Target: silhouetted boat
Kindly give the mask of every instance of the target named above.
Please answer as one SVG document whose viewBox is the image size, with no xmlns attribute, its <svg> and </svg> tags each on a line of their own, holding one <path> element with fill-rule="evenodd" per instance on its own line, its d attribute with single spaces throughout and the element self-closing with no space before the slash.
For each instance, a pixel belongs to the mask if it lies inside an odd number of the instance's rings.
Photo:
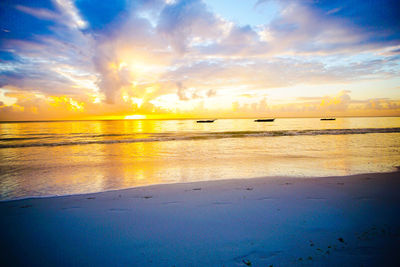
<svg viewBox="0 0 400 267">
<path fill-rule="evenodd" d="M 198 123 L 212 123 L 216 120 L 199 120 L 195 121 Z"/>
<path fill-rule="evenodd" d="M 324 121 L 336 120 L 336 118 L 322 118 L 319 120 Z"/>
<path fill-rule="evenodd" d="M 273 118 L 271 119 L 257 119 L 253 121 L 255 122 L 272 122 L 276 119 Z"/>
</svg>

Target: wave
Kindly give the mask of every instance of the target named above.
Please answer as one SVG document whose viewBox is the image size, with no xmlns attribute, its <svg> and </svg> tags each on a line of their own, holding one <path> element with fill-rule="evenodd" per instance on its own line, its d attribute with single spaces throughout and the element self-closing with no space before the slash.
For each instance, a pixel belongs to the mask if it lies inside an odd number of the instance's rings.
<svg viewBox="0 0 400 267">
<path fill-rule="evenodd" d="M 105 144 L 128 143 L 149 142 L 172 141 L 197 140 L 232 138 L 261 137 L 297 136 L 335 135 L 363 134 L 378 133 L 400 133 L 400 128 L 362 128 L 358 129 L 330 129 L 308 130 L 293 130 L 271 131 L 233 131 L 219 132 L 175 133 L 156 133 L 148 134 L 138 133 L 137 135 L 143 138 L 109 139 L 108 140 L 96 139 L 98 138 L 115 136 L 113 137 L 133 137 L 135 134 L 112 134 L 86 135 L 83 137 L 90 137 L 91 139 L 68 141 L 69 137 L 67 141 L 26 143 L 0 144 L 0 148 L 16 148 L 31 147 L 54 146 L 88 145 L 93 144 Z M 5 138 L 0 140 L 1 141 L 18 140 L 18 138 Z M 19 140 L 26 140 L 26 138 L 20 138 Z M 143 135 L 149 135 L 147 136 L 143 137 Z"/>
</svg>

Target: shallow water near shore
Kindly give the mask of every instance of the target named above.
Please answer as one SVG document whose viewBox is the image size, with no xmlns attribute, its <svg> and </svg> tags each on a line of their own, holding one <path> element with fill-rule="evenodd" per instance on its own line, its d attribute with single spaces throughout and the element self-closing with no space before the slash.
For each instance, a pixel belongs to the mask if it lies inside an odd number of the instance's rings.
<svg viewBox="0 0 400 267">
<path fill-rule="evenodd" d="M 317 118 L 297 119 L 277 119 L 273 122 L 258 123 L 251 119 L 234 119 L 218 120 L 209 124 L 198 124 L 193 120 L 136 120 L 114 121 L 74 121 L 54 122 L 0 123 L 0 200 L 6 200 L 34 196 L 64 195 L 95 192 L 154 184 L 268 176 L 281 176 L 306 177 L 344 175 L 372 172 L 382 172 L 393 171 L 400 163 L 400 118 L 338 118 L 334 121 L 321 121 Z"/>
</svg>

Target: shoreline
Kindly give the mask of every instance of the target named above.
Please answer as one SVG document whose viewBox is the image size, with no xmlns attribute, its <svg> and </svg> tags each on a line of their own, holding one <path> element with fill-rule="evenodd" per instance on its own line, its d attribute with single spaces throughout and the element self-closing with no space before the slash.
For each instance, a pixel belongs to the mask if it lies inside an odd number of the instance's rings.
<svg viewBox="0 0 400 267">
<path fill-rule="evenodd" d="M 8 199 L 0 200 L 0 203 L 12 202 L 28 200 L 43 199 L 61 198 L 65 197 L 82 196 L 112 192 L 130 190 L 151 187 L 170 185 L 170 186 L 177 185 L 193 184 L 194 186 L 198 183 L 228 182 L 231 181 L 264 180 L 280 180 L 284 179 L 303 180 L 311 180 L 328 179 L 358 176 L 386 174 L 400 173 L 400 166 L 396 166 L 396 170 L 385 172 L 373 172 L 361 173 L 346 175 L 319 176 L 263 176 L 259 177 L 239 178 L 230 178 L 218 180 L 208 180 L 188 182 L 182 182 L 160 183 L 156 184 L 142 185 L 131 187 L 92 192 L 82 193 L 76 193 L 61 195 L 54 195 L 32 196 L 23 197 L 12 199 Z"/>
<path fill-rule="evenodd" d="M 95 193 L 21 199 L 0 202 L 0 234 L 2 238 L 1 257 L 14 266 L 30 265 L 35 266 L 88 266 L 125 265 L 144 266 L 248 266 L 248 262 L 255 266 L 339 266 L 372 266 L 376 265 L 395 266 L 400 260 L 395 253 L 400 236 L 400 171 L 387 173 L 372 173 L 347 176 L 312 177 L 267 177 L 150 185 Z"/>
</svg>

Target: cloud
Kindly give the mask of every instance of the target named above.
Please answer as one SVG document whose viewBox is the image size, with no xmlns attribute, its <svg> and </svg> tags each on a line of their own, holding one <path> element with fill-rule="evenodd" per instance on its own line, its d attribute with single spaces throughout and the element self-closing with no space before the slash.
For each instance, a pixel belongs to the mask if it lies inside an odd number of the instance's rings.
<svg viewBox="0 0 400 267">
<path fill-rule="evenodd" d="M 35 23 L 30 24 L 20 23 L 28 30 L 30 26 L 35 30 L 38 21 L 40 22 L 45 19 L 49 23 L 45 24 L 47 29 L 41 34 L 36 34 L 31 38 L 13 38 L 14 35 L 4 39 L 0 47 L 3 55 L 12 54 L 11 60 L 5 62 L 1 62 L 0 72 L 1 86 L 13 86 L 25 91 L 30 92 L 43 93 L 51 95 L 77 95 L 95 90 L 94 83 L 96 74 L 93 72 L 91 60 L 92 54 L 92 37 L 84 34 L 81 30 L 85 23 L 79 16 L 78 12 L 71 2 L 67 1 L 58 2 L 56 0 L 53 4 L 46 7 L 31 7 L 23 5 L 16 5 L 14 9 L 10 9 L 8 13 L 12 13 L 16 10 L 27 14 L 28 18 L 22 17 L 29 21 L 34 18 Z"/>
<path fill-rule="evenodd" d="M 364 109 L 369 110 L 400 110 L 400 101 L 396 101 L 388 99 L 382 98 L 377 98 L 375 99 L 369 99 L 366 101 L 364 101 Z"/>
<path fill-rule="evenodd" d="M 71 0 L 54 0 L 63 15 L 63 19 L 64 23 L 70 27 L 81 29 L 85 29 L 87 26 L 87 22 L 83 19 L 82 18 L 78 10 L 74 4 Z"/>
<path fill-rule="evenodd" d="M 194 38 L 200 38 L 203 42 L 210 41 L 217 38 L 220 32 L 219 25 L 219 19 L 214 14 L 210 12 L 205 4 L 199 0 L 182 0 L 165 6 L 160 14 L 157 27 L 158 32 L 168 39 L 173 48 L 179 53 L 181 54 L 187 51 L 189 42 Z"/>
<path fill-rule="evenodd" d="M 177 82 L 177 86 L 178 90 L 177 89 L 177 94 L 180 100 L 189 100 L 189 99 L 186 94 L 185 90 L 187 89 L 183 87 L 181 82 Z"/>
<path fill-rule="evenodd" d="M 360 49 L 364 37 L 362 33 L 356 29 L 347 26 L 343 20 L 330 18 L 322 15 L 309 7 L 299 4 L 293 3 L 287 5 L 283 11 L 281 16 L 271 22 L 272 23 L 263 29 L 270 38 L 272 50 L 278 52 L 282 51 L 306 53 L 322 53 L 343 52 Z"/>
<path fill-rule="evenodd" d="M 400 16 L 400 10 L 398 1 L 394 0 L 372 0 L 368 1 L 358 0 L 353 1 L 327 0 L 318 1 L 286 0 L 276 0 L 284 8 L 291 4 L 304 7 L 312 11 L 314 15 L 320 16 L 322 24 L 324 19 L 341 21 L 346 24 L 347 28 L 353 29 L 363 33 L 363 38 L 358 45 L 366 45 L 370 44 L 384 46 L 389 45 L 398 44 L 400 40 L 400 24 L 398 19 Z M 272 0 L 259 0 L 256 5 L 261 5 Z"/>
<path fill-rule="evenodd" d="M 25 13 L 36 17 L 36 18 L 48 20 L 55 20 L 60 18 L 60 15 L 58 14 L 57 13 L 45 8 L 34 8 L 26 6 L 20 5 L 16 5 L 15 7 L 16 9 Z"/>
<path fill-rule="evenodd" d="M 116 116 L 123 117 L 130 114 L 165 114 L 167 111 L 160 107 L 155 106 L 149 102 L 138 104 L 132 98 L 128 97 L 118 102 L 118 105 L 97 102 L 94 96 L 86 95 L 64 96 L 51 96 L 37 93 L 33 93 L 22 91 L 17 88 L 8 88 L 5 94 L 7 97 L 16 99 L 15 103 L 8 105 L 0 105 L 0 120 L 35 120 L 40 119 L 44 120 L 51 119 L 83 119 L 92 118 L 98 116 Z"/>
<path fill-rule="evenodd" d="M 37 108 L 36 113 L 45 112 L 46 103 L 52 102 L 51 97 L 66 97 L 58 104 L 67 110 L 65 115 L 72 116 L 79 114 L 79 110 L 70 110 L 71 103 L 84 103 L 84 110 L 89 114 L 148 112 L 167 112 L 169 102 L 171 110 L 195 108 L 201 102 L 205 106 L 201 110 L 211 110 L 208 105 L 217 99 L 228 104 L 220 109 L 231 110 L 231 104 L 239 97 L 237 109 L 255 114 L 264 111 L 261 107 L 272 108 L 274 103 L 261 103 L 268 90 L 281 90 L 278 88 L 302 85 L 328 85 L 350 88 L 352 83 L 364 80 L 382 80 L 395 79 L 399 74 L 396 36 L 392 31 L 397 27 L 394 19 L 384 23 L 389 29 L 372 26 L 367 29 L 359 26 L 358 21 L 352 23 L 350 18 L 366 11 L 361 7 L 356 7 L 352 16 L 349 12 L 351 5 L 325 1 L 280 1 L 280 13 L 271 21 L 263 25 L 238 25 L 212 12 L 202 0 L 163 1 L 159 0 L 118 1 L 113 5 L 84 0 L 74 1 L 62 1 L 56 0 L 46 4 L 43 0 L 32 3 L 21 2 L 2 4 L 0 8 L 12 7 L 4 17 L 4 26 L 0 36 L 0 87 L 6 90 L 14 90 L 31 96 L 30 101 L 19 98 L 12 112 L 27 112 L 36 105 L 44 108 Z M 354 103 L 349 92 L 344 91 L 339 95 L 320 98 L 320 102 L 305 101 L 298 108 L 307 111 L 315 110 L 347 111 Z M 254 95 L 260 97 L 251 103 L 245 101 L 241 95 Z M 297 110 L 295 102 L 292 106 L 282 106 L 283 111 Z M 372 37 L 371 31 L 377 36 L 388 36 L 388 42 Z M 391 105 L 375 101 L 369 105 L 387 107 Z M 24 21 L 17 25 L 11 19 L 17 15 Z M 373 25 L 373 20 L 369 14 L 366 19 Z M 320 91 L 318 97 L 327 93 Z M 264 1 L 258 1 L 257 5 L 262 5 Z"/>
<path fill-rule="evenodd" d="M 36 42 L 13 40 L 8 40 L 6 45 L 7 49 L 18 50 L 17 59 L 4 63 L 0 75 L 2 82 L 1 86 L 12 85 L 27 91 L 45 92 L 51 94 L 78 94 L 84 90 L 93 90 L 93 80 L 96 76 L 92 72 L 92 68 L 90 59 L 90 39 L 78 33 L 70 32 L 71 42 L 62 42 L 54 38 L 48 37 L 44 37 L 40 38 L 40 42 Z"/>
<path fill-rule="evenodd" d="M 100 91 L 104 93 L 107 101 L 113 103 L 120 90 L 134 82 L 139 82 L 143 84 L 155 83 L 158 70 L 169 63 L 170 57 L 170 53 L 164 48 L 168 46 L 164 40 L 154 33 L 154 29 L 150 22 L 145 18 L 139 17 L 136 13 L 132 13 L 129 19 L 115 29 L 111 34 L 111 39 L 107 36 L 98 40 L 95 45 L 95 52 L 93 58 L 94 65 L 96 70 L 99 74 L 98 84 Z M 150 71 L 153 75 L 148 75 Z"/>
<path fill-rule="evenodd" d="M 241 104 L 237 101 L 233 102 L 232 105 L 232 109 L 233 113 L 237 116 L 261 116 L 266 115 L 271 111 L 267 103 L 267 99 L 268 98 L 264 97 L 260 100 L 255 102 L 249 103 Z"/>
<path fill-rule="evenodd" d="M 348 90 L 341 90 L 337 95 L 333 97 L 329 96 L 324 97 L 321 102 L 321 107 L 323 110 L 334 111 L 344 111 L 348 109 L 349 105 L 351 102 L 350 91 Z"/>
</svg>

